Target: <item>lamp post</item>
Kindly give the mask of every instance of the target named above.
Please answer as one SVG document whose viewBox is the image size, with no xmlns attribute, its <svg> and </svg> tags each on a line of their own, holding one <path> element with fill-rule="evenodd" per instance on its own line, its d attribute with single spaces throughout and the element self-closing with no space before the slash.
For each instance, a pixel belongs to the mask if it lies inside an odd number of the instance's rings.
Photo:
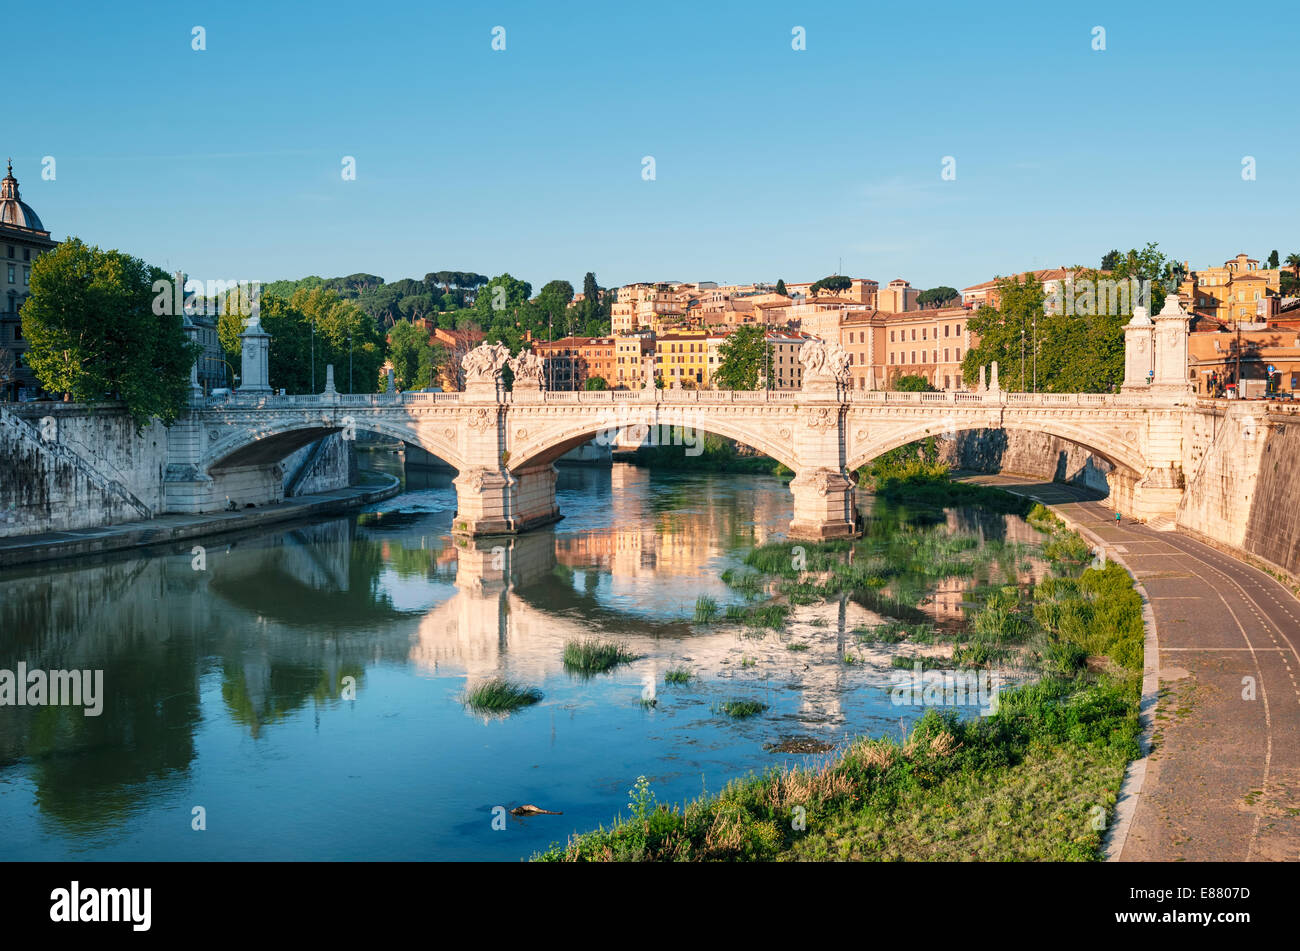
<svg viewBox="0 0 1300 951">
<path fill-rule="evenodd" d="M 1025 356 L 1026 334 L 1022 324 L 1021 341 L 1021 389 L 1023 392 L 1023 384 L 1025 381 Z"/>
<path fill-rule="evenodd" d="M 350 330 L 348 335 L 349 349 L 349 382 L 348 391 L 349 395 L 353 393 L 353 343 L 352 345 L 353 336 Z"/>
<path fill-rule="evenodd" d="M 315 320 L 313 315 L 311 326 L 311 385 L 310 392 L 314 395 L 316 391 L 314 368 L 314 338 Z"/>
<path fill-rule="evenodd" d="M 1034 352 L 1033 355 L 1033 391 L 1036 395 L 1037 389 L 1037 357 L 1038 353 L 1037 346 L 1036 323 L 1036 314 L 1033 320 Z"/>
</svg>

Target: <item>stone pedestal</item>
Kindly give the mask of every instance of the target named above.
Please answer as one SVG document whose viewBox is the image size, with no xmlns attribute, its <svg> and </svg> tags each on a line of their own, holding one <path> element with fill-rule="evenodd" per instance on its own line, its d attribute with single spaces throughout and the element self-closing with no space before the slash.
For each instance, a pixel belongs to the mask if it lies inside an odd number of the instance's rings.
<svg viewBox="0 0 1300 951">
<path fill-rule="evenodd" d="M 831 468 L 813 468 L 800 473 L 789 485 L 794 498 L 793 517 L 790 527 L 790 537 L 799 539 L 820 540 L 855 536 L 857 530 L 856 505 L 856 484 L 840 470 Z"/>
<path fill-rule="evenodd" d="M 256 312 L 249 320 L 245 330 L 240 334 L 241 342 L 241 377 L 239 391 L 243 393 L 270 393 L 269 378 L 269 348 L 271 336 L 262 329 Z"/>
<path fill-rule="evenodd" d="M 1121 389 L 1125 392 L 1144 392 L 1149 389 L 1154 365 L 1154 325 L 1144 307 L 1136 306 L 1133 310 L 1133 314 L 1124 331 L 1125 343 L 1125 374 Z"/>
<path fill-rule="evenodd" d="M 487 467 L 473 467 L 461 472 L 453 482 L 457 491 L 457 512 L 453 520 L 454 534 L 473 536 L 514 534 L 558 521 L 561 516 L 555 498 L 556 469 L 548 463 L 516 473 Z"/>
</svg>

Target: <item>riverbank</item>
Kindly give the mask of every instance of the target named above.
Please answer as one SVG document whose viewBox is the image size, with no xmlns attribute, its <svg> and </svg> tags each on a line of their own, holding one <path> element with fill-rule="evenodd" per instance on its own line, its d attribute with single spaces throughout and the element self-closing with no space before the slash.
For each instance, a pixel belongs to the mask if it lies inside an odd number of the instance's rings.
<svg viewBox="0 0 1300 951">
<path fill-rule="evenodd" d="M 258 508 L 198 515 L 169 514 L 150 519 L 92 528 L 4 538 L 0 540 L 0 568 L 74 558 L 131 548 L 146 548 L 289 522 L 338 514 L 393 497 L 401 492 L 400 480 L 386 475 L 377 477 L 383 482 L 293 498 Z"/>
<path fill-rule="evenodd" d="M 643 790 L 611 827 L 576 835 L 534 857 L 544 861 L 675 860 L 1095 860 L 1103 857 L 1103 835 L 1114 813 L 1127 764 L 1139 755 L 1139 707 L 1144 632 L 1141 601 L 1128 574 L 1116 564 L 1048 577 L 1023 596 L 1013 586 L 989 593 L 949 658 L 974 672 L 985 670 L 1008 646 L 1023 645 L 1036 655 L 1041 678 L 1035 683 L 1000 693 L 993 713 L 970 721 L 931 706 L 905 739 L 858 739 L 820 767 L 772 771 L 731 782 L 723 791 L 677 808 L 654 803 L 652 790 Z M 1043 552 L 1066 560 L 1090 557 L 1088 545 L 1045 509 L 996 489 L 950 483 L 945 487 L 929 476 L 912 481 L 915 505 L 943 505 L 949 494 L 1006 512 L 1019 511 L 1044 535 Z M 790 576 L 759 554 L 757 567 L 780 571 L 790 592 L 829 594 L 859 568 L 825 569 L 847 543 L 806 547 L 807 566 L 822 572 L 812 588 L 811 570 Z M 898 501 L 909 502 L 907 477 L 875 487 Z M 917 637 L 919 632 L 890 628 L 890 642 Z M 858 559 L 870 564 L 870 549 L 863 550 Z"/>
</svg>

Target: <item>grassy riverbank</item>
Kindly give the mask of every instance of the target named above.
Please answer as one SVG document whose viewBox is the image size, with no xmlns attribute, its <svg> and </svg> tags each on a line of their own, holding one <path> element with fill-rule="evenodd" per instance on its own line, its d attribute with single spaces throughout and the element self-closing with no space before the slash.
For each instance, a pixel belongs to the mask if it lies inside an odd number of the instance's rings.
<svg viewBox="0 0 1300 951">
<path fill-rule="evenodd" d="M 1089 548 L 1047 510 L 997 490 L 949 483 L 943 471 L 925 471 L 877 473 L 875 490 L 899 501 L 928 505 L 969 504 L 978 489 L 978 504 L 1023 515 L 1044 534 L 1044 554 L 1061 568 L 1057 575 L 1023 592 L 1012 585 L 989 593 L 954 647 L 948 663 L 980 670 L 1015 649 L 1036 667 L 1041 677 L 1031 685 L 999 693 L 996 713 L 967 721 L 931 706 L 906 739 L 859 739 L 819 768 L 776 770 L 734 781 L 721 791 L 681 807 L 657 804 L 649 783 L 637 783 L 627 815 L 534 857 L 546 861 L 790 860 L 1097 860 L 1126 766 L 1138 753 L 1138 718 L 1143 636 L 1141 603 L 1127 574 L 1115 564 L 1078 569 Z M 887 563 L 866 551 L 850 560 L 848 543 L 805 546 L 806 565 L 792 564 L 787 546 L 765 546 L 751 554 L 755 589 L 775 578 L 777 598 L 824 597 L 883 583 Z M 863 635 L 889 643 L 934 638 L 925 625 L 894 625 Z M 970 556 L 922 538 L 917 547 L 921 563 Z"/>
</svg>

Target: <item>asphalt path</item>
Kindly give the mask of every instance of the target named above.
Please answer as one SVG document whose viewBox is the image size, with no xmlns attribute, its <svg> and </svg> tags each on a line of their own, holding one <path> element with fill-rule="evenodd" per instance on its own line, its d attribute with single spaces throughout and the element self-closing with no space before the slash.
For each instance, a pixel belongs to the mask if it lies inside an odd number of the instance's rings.
<svg viewBox="0 0 1300 951">
<path fill-rule="evenodd" d="M 1100 538 L 1111 556 L 1125 563 L 1146 590 L 1158 633 L 1158 690 L 1152 747 L 1119 858 L 1123 861 L 1300 861 L 1300 603 L 1287 588 L 1265 572 L 1183 534 L 1156 530 L 1125 518 L 1117 525 L 1114 511 L 1094 493 L 1078 487 L 1005 476 L 979 476 L 969 481 L 1001 485 L 1040 500 Z"/>
</svg>

